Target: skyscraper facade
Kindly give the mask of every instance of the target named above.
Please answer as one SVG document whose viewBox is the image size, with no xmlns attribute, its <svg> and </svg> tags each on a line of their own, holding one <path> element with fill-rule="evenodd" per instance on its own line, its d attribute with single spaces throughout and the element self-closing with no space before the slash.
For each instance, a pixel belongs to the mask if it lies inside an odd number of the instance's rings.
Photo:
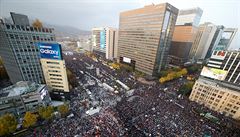
<svg viewBox="0 0 240 137">
<path fill-rule="evenodd" d="M 156 5 L 152 4 L 139 9 L 132 10 L 123 12 L 120 13 L 119 34 L 118 47 L 118 53 L 119 59 L 121 63 L 126 63 L 132 66 L 136 69 L 150 75 L 155 75 L 160 72 L 161 69 L 165 68 L 168 64 L 168 54 L 172 38 L 173 32 L 177 17 L 178 13 L 178 9 L 167 3 L 163 3 L 165 4 L 160 4 Z"/>
<path fill-rule="evenodd" d="M 15 83 L 19 81 L 30 81 L 38 83 L 45 83 L 44 77 L 41 66 L 40 59 L 40 53 L 38 48 L 36 44 L 38 42 L 46 42 L 51 43 L 55 42 L 55 37 L 53 33 L 53 29 L 49 28 L 35 28 L 31 26 L 24 25 L 8 24 L 3 23 L 1 24 L 0 25 L 0 54 L 3 60 L 5 68 L 6 68 L 7 72 L 12 83 Z M 28 23 L 30 22 L 26 23 L 24 24 L 30 24 Z"/>
<path fill-rule="evenodd" d="M 217 29 L 217 26 L 211 23 L 207 23 L 209 22 L 200 25 L 197 33 L 195 38 L 191 49 L 189 55 L 189 59 L 197 60 L 201 59 L 199 60 L 205 59 L 205 57 L 209 48 L 215 33 Z"/>
<path fill-rule="evenodd" d="M 208 49 L 205 59 L 209 59 L 211 57 L 213 50 L 213 49 L 218 43 L 219 42 L 224 29 L 224 26 L 220 25 L 216 27 L 218 28 L 217 29 L 215 33 L 211 43 Z"/>
<path fill-rule="evenodd" d="M 94 52 L 99 53 L 99 51 L 101 55 L 101 53 L 106 57 L 104 58 L 109 59 L 111 60 L 117 57 L 117 51 L 118 37 L 118 33 L 117 29 L 108 27 L 100 27 L 98 28 L 93 28 L 92 31 L 92 37 L 93 51 L 96 51 Z"/>
<path fill-rule="evenodd" d="M 235 36 L 238 29 L 236 28 L 224 28 L 223 32 L 222 32 L 220 40 L 219 39 L 218 44 L 216 44 L 213 48 L 213 50 L 217 50 L 219 51 L 224 50 L 228 50 L 228 48 L 229 48 L 232 41 Z"/>
<path fill-rule="evenodd" d="M 207 64 L 207 67 L 212 68 L 219 69 L 225 71 L 226 71 L 226 75 L 223 80 L 226 82 L 233 84 L 240 85 L 240 51 L 214 51 L 212 55 Z"/>
<path fill-rule="evenodd" d="M 196 35 L 198 28 L 194 26 L 175 26 L 175 29 L 173 34 L 173 38 L 172 40 L 170 49 L 169 54 L 170 64 L 177 65 L 182 65 L 188 61 L 188 56 L 192 46 L 192 44 Z"/>
<path fill-rule="evenodd" d="M 202 15 L 203 11 L 201 8 L 197 7 L 195 8 L 180 10 L 178 16 L 176 24 L 178 27 L 178 25 L 183 26 L 198 26 Z"/>
<path fill-rule="evenodd" d="M 171 45 L 169 53 L 170 64 L 177 65 L 182 65 L 186 62 L 188 61 L 188 56 L 192 46 L 192 44 L 196 35 L 198 28 L 199 22 L 201 18 L 203 11 L 199 8 L 192 8 L 190 9 L 180 10 L 178 16 L 176 24 L 174 31 Z"/>
</svg>

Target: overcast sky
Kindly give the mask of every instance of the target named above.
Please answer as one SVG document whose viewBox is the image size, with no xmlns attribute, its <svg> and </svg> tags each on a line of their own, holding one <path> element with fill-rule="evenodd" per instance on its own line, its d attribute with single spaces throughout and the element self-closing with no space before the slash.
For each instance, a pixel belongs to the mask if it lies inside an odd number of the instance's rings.
<svg viewBox="0 0 240 137">
<path fill-rule="evenodd" d="M 239 35 L 240 27 L 240 0 L 0 0 L 0 15 L 5 17 L 10 16 L 9 11 L 25 14 L 32 18 L 37 18 L 43 21 L 48 23 L 60 25 L 64 25 L 76 27 L 80 29 L 87 30 L 91 30 L 92 27 L 107 26 L 114 27 L 118 28 L 119 18 L 119 13 L 122 11 L 134 9 L 143 7 L 144 5 L 153 3 L 155 4 L 167 2 L 179 9 L 182 9 L 195 7 L 199 7 L 203 10 L 203 14 L 201 19 L 201 23 L 206 22 L 211 22 L 217 25 L 223 25 L 226 27 L 234 27 L 239 29 L 238 33 L 232 44 L 234 46 L 231 48 L 240 48 L 240 33 Z"/>
</svg>

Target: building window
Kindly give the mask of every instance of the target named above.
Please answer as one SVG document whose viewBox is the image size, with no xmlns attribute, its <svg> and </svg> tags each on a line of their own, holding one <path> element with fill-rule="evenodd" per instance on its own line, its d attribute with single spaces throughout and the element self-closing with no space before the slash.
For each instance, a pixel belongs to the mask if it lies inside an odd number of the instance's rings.
<svg viewBox="0 0 240 137">
<path fill-rule="evenodd" d="M 236 106 L 232 107 L 237 110 L 240 108 Z"/>
<path fill-rule="evenodd" d="M 231 113 L 235 114 L 237 112 L 235 110 L 231 110 Z"/>
</svg>

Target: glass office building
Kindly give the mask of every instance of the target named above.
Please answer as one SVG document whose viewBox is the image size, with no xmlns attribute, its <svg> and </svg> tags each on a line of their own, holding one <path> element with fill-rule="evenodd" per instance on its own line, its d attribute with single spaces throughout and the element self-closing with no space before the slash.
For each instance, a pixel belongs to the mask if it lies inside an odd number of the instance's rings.
<svg viewBox="0 0 240 137">
<path fill-rule="evenodd" d="M 161 69 L 165 68 L 168 64 L 168 54 L 172 38 L 173 32 L 177 17 L 178 13 L 178 9 L 167 3 L 163 3 L 165 4 L 160 4 L 156 5 L 152 4 L 139 9 L 132 10 L 123 12 L 120 13 L 119 34 L 118 47 L 118 54 L 120 62 L 128 64 L 132 66 L 136 69 L 150 75 L 155 75 L 160 72 Z"/>
<path fill-rule="evenodd" d="M 218 44 L 212 49 L 215 50 L 220 51 L 223 50 L 227 50 L 229 48 L 232 41 L 236 34 L 237 30 L 237 28 L 224 28 L 223 32 L 222 33 L 221 37 Z"/>
<path fill-rule="evenodd" d="M 180 10 L 178 16 L 177 20 L 176 25 L 181 25 L 194 26 L 198 26 L 202 15 L 203 11 L 201 8 L 197 7 L 195 8 Z"/>
</svg>

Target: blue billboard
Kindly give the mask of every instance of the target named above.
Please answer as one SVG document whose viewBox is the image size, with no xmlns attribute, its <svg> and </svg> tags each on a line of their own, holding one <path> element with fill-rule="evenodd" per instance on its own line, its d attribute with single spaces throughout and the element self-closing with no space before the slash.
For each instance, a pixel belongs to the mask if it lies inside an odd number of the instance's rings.
<svg viewBox="0 0 240 137">
<path fill-rule="evenodd" d="M 105 41 L 106 43 L 105 34 L 105 30 L 101 30 L 103 31 L 100 31 L 100 48 L 103 49 L 105 48 Z"/>
<path fill-rule="evenodd" d="M 37 44 L 40 52 L 40 57 L 42 58 L 51 59 L 62 60 L 62 58 L 61 45 L 57 43 L 39 43 Z"/>
</svg>

